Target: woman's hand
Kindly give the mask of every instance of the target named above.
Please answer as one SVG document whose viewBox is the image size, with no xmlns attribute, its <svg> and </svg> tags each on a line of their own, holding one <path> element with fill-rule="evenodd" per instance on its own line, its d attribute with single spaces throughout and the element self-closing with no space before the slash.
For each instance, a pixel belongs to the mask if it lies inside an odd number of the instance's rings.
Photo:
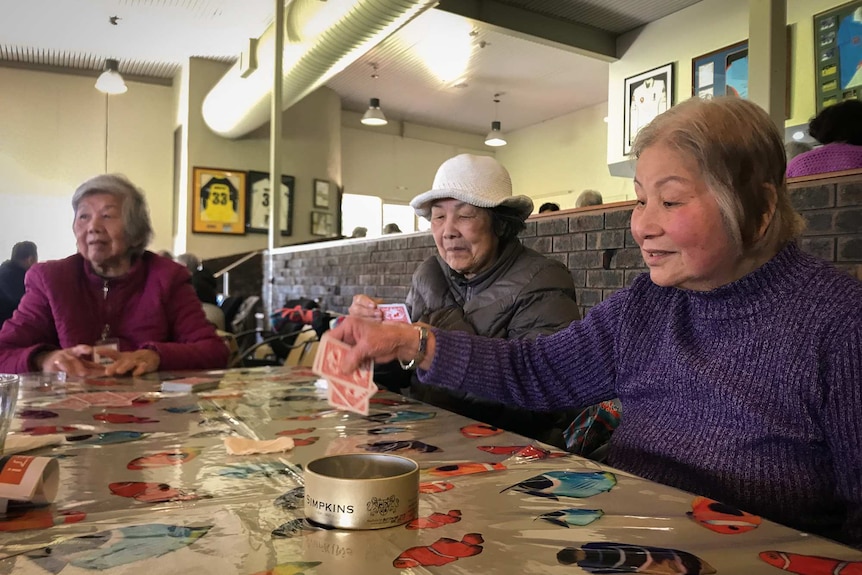
<svg viewBox="0 0 862 575">
<path fill-rule="evenodd" d="M 142 349 L 131 352 L 121 352 L 109 349 L 100 349 L 99 353 L 114 360 L 114 362 L 104 367 L 105 376 L 126 375 L 138 376 L 152 372 L 157 371 L 160 364 L 160 357 L 157 352 L 149 349 Z"/>
<path fill-rule="evenodd" d="M 342 373 L 350 373 L 356 370 L 361 363 L 367 359 L 382 363 L 389 362 L 396 359 L 406 363 L 417 356 L 419 349 L 419 332 L 416 328 L 417 324 L 409 324 L 397 322 L 389 322 L 383 323 L 351 315 L 333 329 L 327 332 L 328 335 L 353 346 L 350 352 L 344 356 L 341 366 Z M 422 369 L 430 368 L 435 352 L 435 337 L 433 332 L 429 330 L 425 357 L 418 367 Z"/>
<path fill-rule="evenodd" d="M 36 356 L 34 362 L 42 372 L 64 372 L 81 377 L 102 375 L 104 367 L 90 360 L 93 350 L 91 346 L 82 344 L 69 348 L 42 353 Z"/>
<path fill-rule="evenodd" d="M 383 300 L 378 299 L 362 294 L 358 294 L 353 297 L 352 303 L 349 309 L 349 315 L 379 321 L 383 321 L 383 312 L 378 308 L 378 304 L 382 303 Z"/>
</svg>

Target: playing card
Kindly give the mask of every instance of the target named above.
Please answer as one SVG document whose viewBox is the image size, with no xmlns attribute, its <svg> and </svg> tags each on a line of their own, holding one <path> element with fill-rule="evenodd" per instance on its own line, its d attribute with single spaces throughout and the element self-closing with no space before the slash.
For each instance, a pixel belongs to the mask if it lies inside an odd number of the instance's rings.
<svg viewBox="0 0 862 575">
<path fill-rule="evenodd" d="M 369 401 L 370 397 L 373 392 L 337 381 L 330 381 L 327 390 L 327 397 L 329 404 L 338 409 L 354 412 L 363 415 L 369 415 Z"/>
<path fill-rule="evenodd" d="M 316 374 L 328 380 L 327 397 L 330 404 L 335 408 L 355 412 L 364 415 L 368 414 L 370 396 L 377 392 L 377 387 L 373 380 L 373 365 L 371 361 L 366 362 L 352 374 L 341 374 L 339 367 L 345 353 L 350 350 L 350 346 L 324 334 L 320 341 L 312 370 Z"/>
<path fill-rule="evenodd" d="M 324 334 L 321 339 L 312 369 L 314 373 L 331 381 L 337 381 L 363 389 L 373 393 L 377 390 L 376 386 L 373 382 L 373 363 L 369 360 L 360 365 L 358 369 L 351 374 L 342 374 L 339 367 L 344 356 L 351 348 L 348 344 L 332 338 L 328 334 Z"/>
<path fill-rule="evenodd" d="M 402 303 L 396 303 L 394 304 L 380 304 L 377 306 L 383 313 L 383 317 L 384 321 L 392 321 L 408 323 L 412 323 L 406 305 Z"/>
</svg>

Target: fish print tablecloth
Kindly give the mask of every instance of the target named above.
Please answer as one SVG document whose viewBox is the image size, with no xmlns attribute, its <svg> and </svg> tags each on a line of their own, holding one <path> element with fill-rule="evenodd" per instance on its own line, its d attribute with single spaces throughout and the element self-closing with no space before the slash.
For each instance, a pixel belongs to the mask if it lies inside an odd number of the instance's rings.
<svg viewBox="0 0 862 575">
<path fill-rule="evenodd" d="M 369 417 L 330 410 L 313 374 L 305 368 L 255 368 L 191 374 L 222 380 L 218 388 L 194 395 L 158 392 L 160 382 L 190 374 L 156 374 L 145 378 L 72 381 L 53 387 L 21 390 L 13 434 L 63 434 L 65 443 L 28 453 L 58 459 L 61 481 L 55 504 L 45 507 L 12 507 L 0 523 L 0 574 L 124 574 L 157 573 L 271 575 L 490 574 L 672 573 L 771 574 L 862 573 L 862 552 L 787 528 L 725 505 L 627 474 L 527 439 L 388 392 L 373 396 Z M 415 459 L 421 466 L 419 517 L 404 526 L 372 531 L 335 530 L 307 522 L 303 512 L 303 465 L 320 456 L 356 452 L 390 452 Z M 228 435 L 267 440 L 289 435 L 297 444 L 292 451 L 269 455 L 229 456 L 222 441 Z"/>
</svg>

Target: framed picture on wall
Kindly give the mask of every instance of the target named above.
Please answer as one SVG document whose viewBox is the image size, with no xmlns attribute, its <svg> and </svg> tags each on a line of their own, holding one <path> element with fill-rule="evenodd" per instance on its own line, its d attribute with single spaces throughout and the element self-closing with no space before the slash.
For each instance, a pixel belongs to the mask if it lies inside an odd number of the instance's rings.
<svg viewBox="0 0 862 575">
<path fill-rule="evenodd" d="M 319 208 L 329 208 L 330 204 L 330 190 L 329 181 L 317 179 L 314 179 L 314 207 Z"/>
<path fill-rule="evenodd" d="M 202 233 L 234 234 L 245 235 L 245 216 L 246 172 L 234 170 L 194 167 L 192 184 L 193 192 L 192 231 Z"/>
<path fill-rule="evenodd" d="M 625 95 L 624 110 L 624 154 L 628 155 L 631 151 L 631 147 L 638 132 L 654 118 L 668 109 L 673 105 L 674 83 L 674 71 L 673 62 L 625 79 L 624 90 Z"/>
<path fill-rule="evenodd" d="M 716 96 L 731 95 L 748 98 L 748 41 L 745 40 L 694 58 L 692 62 L 692 96 L 697 96 L 703 98 L 711 98 Z"/>
<path fill-rule="evenodd" d="M 247 189 L 246 229 L 248 233 L 268 233 L 270 220 L 270 208 L 272 200 L 269 172 L 249 171 Z M 292 236 L 292 227 L 295 177 L 288 175 L 281 175 L 281 181 L 280 218 L 281 236 Z"/>
<path fill-rule="evenodd" d="M 862 98 L 862 0 L 851 2 L 814 16 L 815 85 L 817 112 L 828 106 L 845 100 Z"/>
<path fill-rule="evenodd" d="M 334 218 L 333 214 L 328 212 L 312 211 L 311 214 L 311 234 L 315 236 L 329 236 L 333 235 L 334 223 Z"/>
<path fill-rule="evenodd" d="M 748 40 L 744 40 L 694 58 L 692 62 L 692 96 L 707 98 L 727 95 L 740 97 L 745 99 L 749 98 L 748 91 L 749 64 L 748 55 Z M 790 118 L 790 90 L 792 74 L 792 28 L 787 27 L 785 114 L 786 118 Z"/>
</svg>

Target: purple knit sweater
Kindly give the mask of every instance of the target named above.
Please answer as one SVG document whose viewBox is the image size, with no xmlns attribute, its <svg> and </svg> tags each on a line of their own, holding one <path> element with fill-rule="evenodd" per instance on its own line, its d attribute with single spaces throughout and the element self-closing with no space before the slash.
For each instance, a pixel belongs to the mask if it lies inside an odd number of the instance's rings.
<svg viewBox="0 0 862 575">
<path fill-rule="evenodd" d="M 862 168 L 862 146 L 836 142 L 824 145 L 798 155 L 788 162 L 786 174 L 787 178 Z"/>
<path fill-rule="evenodd" d="M 609 464 L 649 479 L 719 500 L 786 525 L 856 545 L 862 545 L 862 283 L 790 244 L 764 266 L 735 282 L 707 293 L 655 286 L 645 274 L 591 310 L 586 318 L 551 336 L 539 337 L 535 342 L 477 338 L 458 332 L 436 331 L 436 356 L 429 371 L 419 373 L 421 381 L 473 392 L 538 411 L 583 406 L 618 396 L 623 404 L 623 419 L 612 440 Z"/>
</svg>

